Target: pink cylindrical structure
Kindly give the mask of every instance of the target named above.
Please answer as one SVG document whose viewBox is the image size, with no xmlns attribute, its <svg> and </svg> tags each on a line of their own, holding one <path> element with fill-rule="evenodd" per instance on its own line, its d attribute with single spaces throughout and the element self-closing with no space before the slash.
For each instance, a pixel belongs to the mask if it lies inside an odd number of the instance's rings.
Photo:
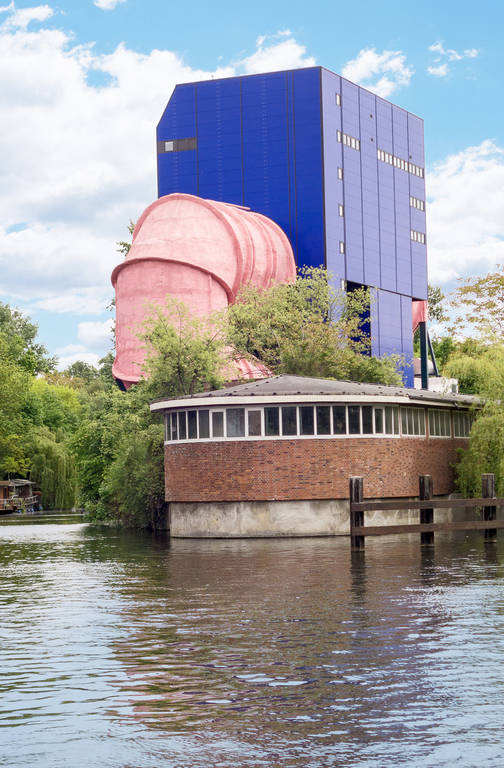
<svg viewBox="0 0 504 768">
<path fill-rule="evenodd" d="M 138 335 L 150 304 L 164 305 L 167 294 L 185 303 L 195 315 L 206 316 L 233 303 L 240 288 L 249 283 L 263 287 L 279 282 L 293 282 L 297 274 L 290 242 L 279 226 L 267 217 L 239 206 L 200 198 L 188 194 L 176 193 L 158 199 L 145 210 L 136 225 L 131 248 L 124 261 L 113 270 L 112 279 L 116 294 L 116 357 L 113 367 L 114 376 L 127 387 L 141 378 L 144 353 Z M 241 368 L 246 375 L 248 367 L 244 364 Z"/>
</svg>

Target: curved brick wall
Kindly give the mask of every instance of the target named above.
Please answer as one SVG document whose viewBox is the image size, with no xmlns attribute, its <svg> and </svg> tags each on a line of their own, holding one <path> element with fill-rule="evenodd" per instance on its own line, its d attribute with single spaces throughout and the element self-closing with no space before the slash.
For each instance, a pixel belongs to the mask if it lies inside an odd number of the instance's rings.
<svg viewBox="0 0 504 768">
<path fill-rule="evenodd" d="M 174 444 L 165 446 L 165 467 L 166 501 L 173 502 L 238 501 L 324 499 L 348 499 L 348 483 L 350 475 L 364 476 L 365 497 L 391 497 L 414 496 L 418 495 L 418 474 L 432 474 L 435 495 L 453 492 L 453 466 L 457 459 L 457 448 L 466 447 L 467 439 L 432 439 L 401 437 L 400 439 L 374 438 L 325 439 L 238 441 Z"/>
</svg>

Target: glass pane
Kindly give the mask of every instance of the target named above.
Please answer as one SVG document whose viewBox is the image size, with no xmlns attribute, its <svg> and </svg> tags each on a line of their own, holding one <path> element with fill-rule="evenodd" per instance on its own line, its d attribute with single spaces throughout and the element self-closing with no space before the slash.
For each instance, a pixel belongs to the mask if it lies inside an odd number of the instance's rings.
<svg viewBox="0 0 504 768">
<path fill-rule="evenodd" d="M 401 408 L 401 419 L 402 433 L 406 435 L 408 434 L 408 428 L 407 411 L 404 407 L 402 410 Z"/>
<path fill-rule="evenodd" d="M 377 408 L 374 410 L 375 424 L 375 432 L 379 434 L 383 434 L 384 428 L 384 412 L 382 408 Z"/>
<path fill-rule="evenodd" d="M 393 434 L 392 411 L 393 409 L 390 407 L 386 407 L 385 410 L 385 430 L 386 434 Z"/>
<path fill-rule="evenodd" d="M 348 406 L 349 431 L 350 434 L 360 434 L 360 406 Z"/>
<path fill-rule="evenodd" d="M 227 425 L 227 437 L 240 437 L 245 435 L 245 412 L 244 408 L 229 408 L 227 411 L 227 417 L 226 421 Z"/>
<path fill-rule="evenodd" d="M 325 435 L 330 434 L 330 406 L 316 406 L 317 428 L 317 434 L 321 435 Z"/>
<path fill-rule="evenodd" d="M 434 424 L 433 411 L 429 409 L 428 413 L 429 429 L 429 434 L 430 436 L 434 435 Z"/>
<path fill-rule="evenodd" d="M 296 410 L 297 410 L 295 406 L 289 406 L 285 407 L 282 407 L 282 435 L 297 435 L 297 423 Z"/>
<path fill-rule="evenodd" d="M 199 439 L 205 438 L 209 438 L 209 410 L 200 410 L 198 415 L 199 421 Z"/>
<path fill-rule="evenodd" d="M 212 437 L 224 437 L 224 416 L 223 412 L 212 412 Z"/>
<path fill-rule="evenodd" d="M 313 410 L 314 410 L 312 406 L 301 406 L 300 409 L 300 434 L 305 435 L 310 435 L 314 434 L 314 417 Z"/>
<path fill-rule="evenodd" d="M 265 417 L 265 431 L 266 435 L 271 436 L 279 435 L 279 409 L 276 407 L 268 407 L 264 409 Z"/>
<path fill-rule="evenodd" d="M 338 435 L 342 434 L 346 434 L 346 406 L 333 406 L 333 422 L 334 434 Z"/>
<path fill-rule="evenodd" d="M 165 441 L 167 441 L 171 439 L 171 423 L 169 415 L 165 415 L 164 421 L 165 435 Z"/>
<path fill-rule="evenodd" d="M 179 440 L 180 439 L 182 440 L 187 438 L 186 427 L 186 412 L 184 411 L 178 413 Z"/>
<path fill-rule="evenodd" d="M 188 435 L 189 439 L 197 439 L 197 411 L 188 411 Z"/>
<path fill-rule="evenodd" d="M 393 414 L 394 430 L 394 434 L 398 434 L 400 433 L 399 426 L 399 409 L 397 408 L 393 408 Z"/>
<path fill-rule="evenodd" d="M 414 427 L 414 418 L 413 409 L 408 408 L 407 411 L 408 434 L 412 435 L 415 434 Z"/>
<path fill-rule="evenodd" d="M 172 413 L 171 416 L 171 426 L 172 440 L 177 440 L 178 438 L 177 413 Z"/>
<path fill-rule="evenodd" d="M 248 410 L 248 436 L 261 436 L 261 410 Z"/>
<path fill-rule="evenodd" d="M 425 410 L 423 409 L 419 409 L 419 434 L 421 435 L 425 435 L 426 427 L 426 419 Z"/>
<path fill-rule="evenodd" d="M 373 411 L 372 406 L 362 406 L 362 420 L 363 434 L 373 434 Z"/>
</svg>

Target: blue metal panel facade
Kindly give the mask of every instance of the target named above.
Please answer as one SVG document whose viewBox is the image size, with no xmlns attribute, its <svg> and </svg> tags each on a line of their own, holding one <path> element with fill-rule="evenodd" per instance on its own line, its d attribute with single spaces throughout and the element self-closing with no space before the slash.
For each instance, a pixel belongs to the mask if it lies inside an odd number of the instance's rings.
<svg viewBox="0 0 504 768">
<path fill-rule="evenodd" d="M 326 265 L 339 286 L 341 279 L 372 287 L 374 298 L 371 326 L 373 354 L 399 353 L 412 358 L 411 300 L 427 298 L 426 245 L 411 239 L 411 230 L 425 234 L 425 212 L 410 205 L 410 197 L 425 201 L 425 178 L 406 164 L 424 169 L 423 120 L 320 67 L 305 69 L 224 79 L 177 86 L 158 125 L 157 138 L 161 142 L 195 137 L 196 150 L 158 152 L 158 196 L 182 191 L 213 199 L 245 205 L 274 219 L 289 236 L 298 265 Z M 407 367 L 404 381 L 412 386 L 413 372 Z"/>
</svg>

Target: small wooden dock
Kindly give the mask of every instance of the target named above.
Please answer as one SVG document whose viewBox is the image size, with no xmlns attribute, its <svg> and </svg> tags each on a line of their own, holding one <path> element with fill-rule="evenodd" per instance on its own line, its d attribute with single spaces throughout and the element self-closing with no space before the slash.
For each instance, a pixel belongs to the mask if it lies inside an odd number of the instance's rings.
<svg viewBox="0 0 504 768">
<path fill-rule="evenodd" d="M 495 497 L 495 475 L 486 473 L 482 477 L 482 496 L 478 498 L 462 499 L 433 499 L 432 477 L 428 475 L 419 475 L 419 500 L 410 500 L 364 501 L 364 477 L 350 477 L 350 524 L 351 546 L 355 551 L 364 549 L 366 536 L 377 536 L 410 533 L 420 533 L 420 542 L 424 545 L 432 545 L 434 541 L 434 532 L 469 530 L 484 530 L 485 540 L 495 540 L 498 529 L 504 528 L 504 520 L 496 520 L 497 507 L 504 507 L 504 498 Z M 384 510 L 419 510 L 419 522 L 395 525 L 365 526 L 365 512 Z M 434 509 L 474 509 L 474 515 L 481 514 L 480 518 L 466 521 L 434 522 Z"/>
</svg>

